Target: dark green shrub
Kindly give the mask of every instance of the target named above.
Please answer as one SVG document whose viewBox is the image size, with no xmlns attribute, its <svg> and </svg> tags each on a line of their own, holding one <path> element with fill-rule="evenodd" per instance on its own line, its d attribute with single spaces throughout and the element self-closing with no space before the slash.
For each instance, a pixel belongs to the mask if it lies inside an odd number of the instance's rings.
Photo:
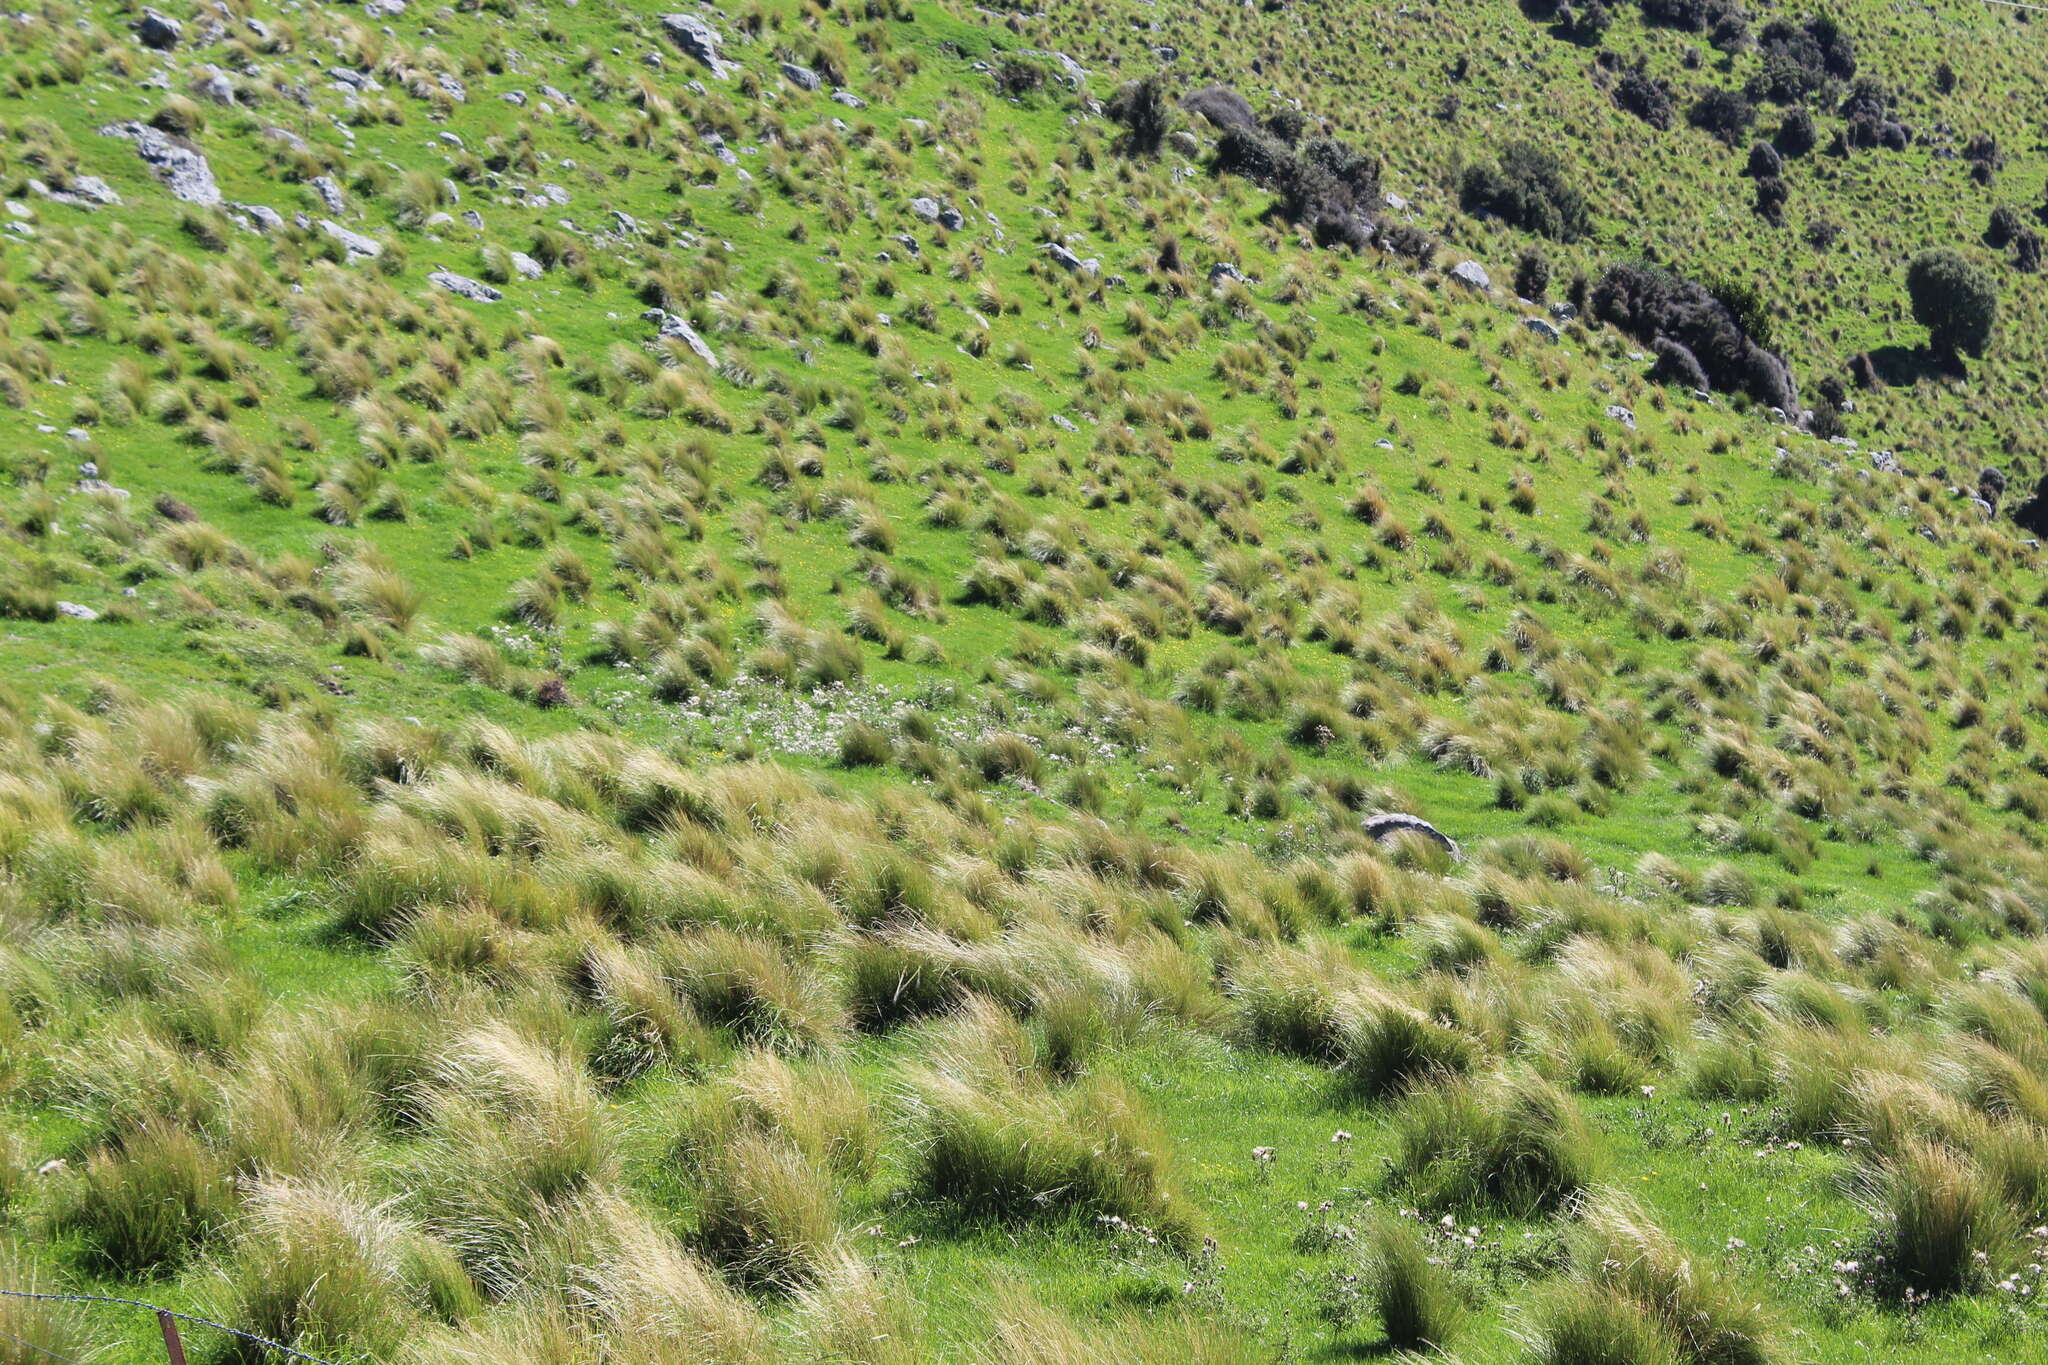
<svg viewBox="0 0 2048 1365">
<path fill-rule="evenodd" d="M 1998 289 L 1989 275 L 1954 248 L 1931 248 L 1915 256 L 1908 266 L 1906 284 L 1916 320 L 1928 329 L 1930 345 L 1939 353 L 1951 355 L 1961 352 L 1981 356 L 1992 338 L 1998 310 Z"/>
</svg>

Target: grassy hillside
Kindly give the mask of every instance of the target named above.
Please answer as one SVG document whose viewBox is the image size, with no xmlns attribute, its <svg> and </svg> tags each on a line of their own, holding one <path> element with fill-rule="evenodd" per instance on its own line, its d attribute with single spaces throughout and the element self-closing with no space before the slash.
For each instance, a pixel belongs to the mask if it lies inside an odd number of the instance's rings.
<svg viewBox="0 0 2048 1365">
<path fill-rule="evenodd" d="M 1587 18 L 1474 0 L 1425 8 L 1065 5 L 1034 14 L 879 1 L 660 15 L 586 5 L 46 8 L 0 27 L 0 398 L 13 415 L 0 490 L 1 1285 L 145 1298 L 338 1362 L 1328 1360 L 1424 1349 L 1471 1361 L 2043 1360 L 2048 1208 L 2045 575 L 2016 510 L 2040 473 L 2037 277 L 2023 268 L 2041 187 L 2039 44 L 2023 10 L 1854 6 L 1833 17 L 1856 62 L 1788 98 L 1783 15 L 1664 5 Z M 147 1313 L 0 1298 L 0 1360 L 161 1358 Z M 1908 257 L 1959 243 L 2000 292 L 1983 355 L 1939 354 L 1905 298 Z M 1648 296 L 1703 366 L 1795 378 L 1793 412 L 1741 385 L 1671 382 L 1670 337 L 1612 325 Z M 1528 165 L 1561 214 L 1530 232 L 1472 185 Z M 1687 119 L 1700 94 L 1759 81 L 1755 133 L 1722 138 Z M 1749 147 L 1809 105 L 1819 145 L 1759 177 Z M 1234 134 L 1180 100 L 1220 82 L 1264 124 Z M 286 1358 L 195 1325 L 198 1359 Z M 1367 831 L 1384 814 L 1416 815 L 1457 843 Z M 1665 92 L 1668 127 L 1617 105 L 1622 89 Z M 1979 241 L 1996 205 L 2017 207 L 2005 247 Z M 1764 178 L 1789 194 L 1775 220 L 1751 207 Z"/>
</svg>

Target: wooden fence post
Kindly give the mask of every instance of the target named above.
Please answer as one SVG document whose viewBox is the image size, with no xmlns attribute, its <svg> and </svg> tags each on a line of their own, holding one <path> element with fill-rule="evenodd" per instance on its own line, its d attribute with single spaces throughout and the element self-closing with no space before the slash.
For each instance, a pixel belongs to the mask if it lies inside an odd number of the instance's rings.
<svg viewBox="0 0 2048 1365">
<path fill-rule="evenodd" d="M 159 1309 L 158 1316 L 169 1360 L 169 1365 L 187 1365 L 179 1333 L 173 1315 L 167 1311 Z"/>
</svg>

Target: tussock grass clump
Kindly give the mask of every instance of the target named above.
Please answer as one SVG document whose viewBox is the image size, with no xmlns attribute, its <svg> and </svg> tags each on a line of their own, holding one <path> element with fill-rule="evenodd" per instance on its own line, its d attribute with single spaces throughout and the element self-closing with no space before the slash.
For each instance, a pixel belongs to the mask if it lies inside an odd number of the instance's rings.
<svg viewBox="0 0 2048 1365">
<path fill-rule="evenodd" d="M 1477 1078 L 1456 1078 L 1413 1093 L 1394 1118 L 1399 1145 L 1393 1173 L 1424 1207 L 1444 1209 L 1495 1208 L 1525 1218 L 1556 1210 L 1596 1178 L 1604 1162 L 1592 1130 L 1571 1097 L 1532 1073 L 1511 1070 Z"/>
<path fill-rule="evenodd" d="M 1371 1222 L 1361 1235 L 1358 1271 L 1367 1298 L 1380 1320 L 1386 1342 L 1397 1350 L 1440 1350 L 1454 1334 L 1465 1313 L 1465 1304 L 1445 1269 L 1438 1263 L 1423 1233 L 1413 1223 L 1384 1214 Z"/>
<path fill-rule="evenodd" d="M 84 1234 L 95 1259 L 110 1270 L 123 1275 L 151 1275 L 172 1270 L 232 1216 L 237 1201 L 233 1180 L 226 1163 L 189 1130 L 163 1121 L 149 1121 L 123 1138 L 120 1149 L 96 1152 L 62 1192 L 53 1220 L 58 1229 Z"/>
<path fill-rule="evenodd" d="M 1028 1220 L 1058 1216 L 1070 1210 L 1118 1217 L 1147 1228 L 1174 1246 L 1190 1243 L 1201 1227 L 1198 1213 L 1181 1192 L 1173 1171 L 1172 1145 L 1128 1087 L 1106 1077 L 1086 1077 L 1066 1089 L 1053 1089 L 1023 1070 L 978 1079 L 936 1067 L 922 1067 L 906 1077 L 914 1156 L 912 1186 L 922 1197 L 939 1201 L 970 1217 Z"/>
<path fill-rule="evenodd" d="M 837 1216 L 836 1201 L 829 1179 L 792 1143 L 772 1133 L 744 1129 L 723 1143 L 698 1170 L 697 1241 L 707 1255 L 743 1282 L 758 1287 L 787 1289 L 814 1280 L 834 1242 Z"/>
<path fill-rule="evenodd" d="M 1758 1302 L 1656 1226 L 1635 1199 L 1614 1190 L 1591 1193 L 1580 1205 L 1578 1223 L 1571 1231 L 1573 1265 L 1590 1302 L 1608 1293 L 1623 1296 L 1664 1329 L 1680 1359 L 1695 1365 L 1770 1365 L 1785 1358 L 1775 1341 L 1774 1328 Z"/>
<path fill-rule="evenodd" d="M 327 1183 L 264 1178 L 249 1185 L 232 1250 L 218 1272 L 214 1296 L 224 1322 L 315 1355 L 389 1357 L 405 1343 L 413 1322 L 402 1279 L 407 1231 L 387 1207 L 371 1203 L 356 1192 Z"/>
<path fill-rule="evenodd" d="M 1975 1161 L 1937 1142 L 1909 1138 L 1865 1176 L 1862 1194 L 1891 1275 L 1904 1287 L 1922 1294 L 1941 1296 L 1965 1292 L 1986 1283 L 2009 1264 L 2017 1248 L 2018 1223 L 2003 1190 Z"/>
</svg>

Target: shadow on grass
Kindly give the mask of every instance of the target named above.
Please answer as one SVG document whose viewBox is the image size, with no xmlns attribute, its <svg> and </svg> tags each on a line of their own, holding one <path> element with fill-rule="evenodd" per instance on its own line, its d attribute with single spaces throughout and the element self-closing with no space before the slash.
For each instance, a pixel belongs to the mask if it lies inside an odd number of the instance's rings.
<svg viewBox="0 0 2048 1365">
<path fill-rule="evenodd" d="M 1925 380 L 1962 380 L 1968 376 L 1961 358 L 1941 356 L 1928 349 L 1893 345 L 1875 349 L 1869 352 L 1873 367 L 1881 380 L 1888 386 L 1910 386 Z"/>
<path fill-rule="evenodd" d="M 1398 1353 L 1398 1348 L 1389 1340 L 1381 1338 L 1370 1342 L 1338 1341 L 1327 1343 L 1311 1351 L 1306 1358 L 1325 1361 L 1362 1361 L 1390 1359 Z"/>
</svg>

